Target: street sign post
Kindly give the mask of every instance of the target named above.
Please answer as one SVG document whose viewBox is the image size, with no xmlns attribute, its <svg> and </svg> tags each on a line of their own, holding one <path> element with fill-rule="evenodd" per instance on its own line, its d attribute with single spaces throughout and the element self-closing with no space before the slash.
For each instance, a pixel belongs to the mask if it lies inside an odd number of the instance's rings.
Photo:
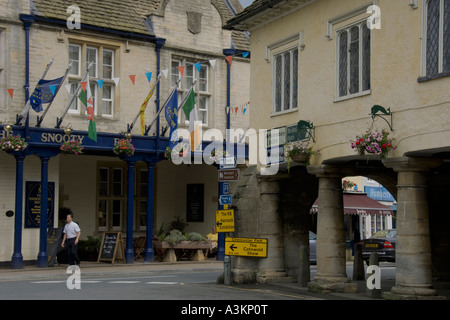
<svg viewBox="0 0 450 320">
<path fill-rule="evenodd" d="M 234 232 L 235 225 L 234 224 L 234 210 L 217 210 L 216 213 L 216 231 L 219 232 Z"/>
<path fill-rule="evenodd" d="M 266 239 L 241 238 L 235 238 L 227 237 L 225 240 L 225 255 L 236 256 L 255 257 L 262 258 L 266 258 L 267 254 L 268 240 Z"/>
<path fill-rule="evenodd" d="M 218 170 L 218 178 L 219 182 L 239 181 L 240 177 L 240 169 L 228 169 L 226 170 Z"/>
<path fill-rule="evenodd" d="M 220 158 L 220 169 L 232 169 L 236 168 L 237 161 L 236 157 L 227 157 L 225 158 Z"/>
<path fill-rule="evenodd" d="M 232 200 L 232 196 L 230 195 L 220 195 L 219 200 L 219 204 L 222 205 L 227 205 L 231 204 Z"/>
</svg>

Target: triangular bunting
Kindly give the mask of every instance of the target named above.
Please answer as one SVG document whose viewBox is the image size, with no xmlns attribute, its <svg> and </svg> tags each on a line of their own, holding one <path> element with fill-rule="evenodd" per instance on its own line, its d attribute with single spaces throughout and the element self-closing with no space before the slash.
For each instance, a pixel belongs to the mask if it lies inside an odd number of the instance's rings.
<svg viewBox="0 0 450 320">
<path fill-rule="evenodd" d="M 102 89 L 104 80 L 102 79 L 98 80 L 96 80 L 97 83 L 100 88 L 101 89 Z"/>
<path fill-rule="evenodd" d="M 214 69 L 216 64 L 216 60 L 215 59 L 213 60 L 209 60 L 209 62 L 213 69 Z"/>
<path fill-rule="evenodd" d="M 180 73 L 181 78 L 182 77 L 184 73 L 185 67 L 186 66 L 179 66 L 178 69 Z"/>
<path fill-rule="evenodd" d="M 242 55 L 245 59 L 249 54 L 249 52 L 242 52 Z"/>
<path fill-rule="evenodd" d="M 151 82 L 152 74 L 152 72 L 147 72 L 145 73 L 149 83 Z"/>
<path fill-rule="evenodd" d="M 85 91 L 86 91 L 87 82 L 85 80 L 84 82 L 80 82 L 81 86 L 84 92 Z"/>
<path fill-rule="evenodd" d="M 116 77 L 118 78 L 111 78 L 114 80 L 116 87 L 118 85 L 120 78 Z"/>
<path fill-rule="evenodd" d="M 12 100 L 13 98 L 14 89 L 7 89 L 8 92 L 11 98 Z"/>
<path fill-rule="evenodd" d="M 50 85 L 49 87 L 51 91 L 53 96 L 55 95 L 56 87 L 56 85 Z"/>
<path fill-rule="evenodd" d="M 131 81 L 133 84 L 134 86 L 135 82 L 136 75 L 129 75 L 129 77 Z"/>
<path fill-rule="evenodd" d="M 168 75 L 168 69 L 163 69 L 165 70 L 161 70 L 161 72 L 165 77 L 166 79 Z"/>
<path fill-rule="evenodd" d="M 201 63 L 200 62 L 195 64 L 194 65 L 200 74 L 201 68 Z"/>
<path fill-rule="evenodd" d="M 232 61 L 233 56 L 229 55 L 231 56 L 227 56 L 226 59 L 228 62 L 231 67 Z"/>
<path fill-rule="evenodd" d="M 66 84 L 65 87 L 68 93 L 70 94 L 71 90 L 71 86 L 73 86 L 69 83 L 70 84 Z"/>
</svg>

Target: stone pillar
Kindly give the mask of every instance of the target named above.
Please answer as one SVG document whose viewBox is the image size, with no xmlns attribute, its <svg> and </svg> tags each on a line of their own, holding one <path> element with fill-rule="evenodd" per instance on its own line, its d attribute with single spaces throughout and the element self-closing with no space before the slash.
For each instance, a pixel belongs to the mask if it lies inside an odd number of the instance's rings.
<svg viewBox="0 0 450 320">
<path fill-rule="evenodd" d="M 258 237 L 268 239 L 268 257 L 260 260 L 258 264 L 257 282 L 262 283 L 266 283 L 280 280 L 285 278 L 286 274 L 284 266 L 284 252 L 283 233 L 281 217 L 279 210 L 279 181 L 272 177 L 267 177 L 259 176 L 260 199 L 261 207 L 258 221 L 259 225 Z"/>
<path fill-rule="evenodd" d="M 343 207 L 342 178 L 338 171 L 330 170 L 326 166 L 308 168 L 309 173 L 314 174 L 319 178 L 319 189 L 317 223 L 317 272 L 315 278 L 308 285 L 308 290 L 322 293 L 337 292 L 356 292 L 356 284 L 352 284 L 346 273 L 346 258 L 345 233 Z"/>
<path fill-rule="evenodd" d="M 396 272 L 395 285 L 390 292 L 383 294 L 386 299 L 425 299 L 438 298 L 432 284 L 432 274 L 430 234 L 427 189 L 426 172 L 432 168 L 437 167 L 442 163 L 439 159 L 426 159 L 406 157 L 402 158 L 388 159 L 384 161 L 384 165 L 398 172 L 397 199 L 398 206 L 397 213 L 396 258 Z"/>
</svg>

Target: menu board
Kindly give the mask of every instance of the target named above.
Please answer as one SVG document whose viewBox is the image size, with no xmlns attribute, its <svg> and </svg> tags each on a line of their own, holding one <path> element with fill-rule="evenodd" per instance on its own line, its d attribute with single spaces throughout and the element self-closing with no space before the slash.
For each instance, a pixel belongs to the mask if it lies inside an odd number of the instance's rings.
<svg viewBox="0 0 450 320">
<path fill-rule="evenodd" d="M 113 263 L 117 260 L 124 260 L 124 253 L 122 243 L 121 232 L 105 232 L 103 235 L 102 241 L 98 258 L 98 262 L 103 261 L 108 261 Z"/>
</svg>

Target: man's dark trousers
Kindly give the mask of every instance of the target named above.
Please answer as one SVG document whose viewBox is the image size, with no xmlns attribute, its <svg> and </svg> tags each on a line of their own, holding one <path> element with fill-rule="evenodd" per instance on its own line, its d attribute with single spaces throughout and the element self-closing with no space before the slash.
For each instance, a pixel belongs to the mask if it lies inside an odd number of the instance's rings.
<svg viewBox="0 0 450 320">
<path fill-rule="evenodd" d="M 69 265 L 75 265 L 73 264 L 79 265 L 80 263 L 80 261 L 78 257 L 77 252 L 78 245 L 76 244 L 75 243 L 76 238 L 66 239 L 66 244 L 68 252 L 68 257 Z"/>
</svg>

